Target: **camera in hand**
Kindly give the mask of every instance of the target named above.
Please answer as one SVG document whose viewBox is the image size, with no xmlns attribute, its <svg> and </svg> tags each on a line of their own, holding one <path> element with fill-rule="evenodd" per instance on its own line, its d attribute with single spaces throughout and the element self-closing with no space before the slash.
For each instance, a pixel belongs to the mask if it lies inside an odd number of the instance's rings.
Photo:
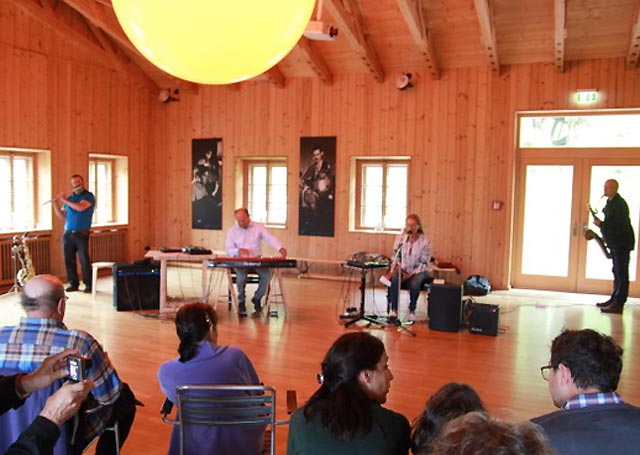
<svg viewBox="0 0 640 455">
<path fill-rule="evenodd" d="M 91 359 L 86 357 L 78 356 L 68 356 L 67 359 L 67 366 L 69 373 L 68 379 L 74 382 L 82 382 L 83 380 L 88 378 L 88 370 L 91 366 Z"/>
</svg>

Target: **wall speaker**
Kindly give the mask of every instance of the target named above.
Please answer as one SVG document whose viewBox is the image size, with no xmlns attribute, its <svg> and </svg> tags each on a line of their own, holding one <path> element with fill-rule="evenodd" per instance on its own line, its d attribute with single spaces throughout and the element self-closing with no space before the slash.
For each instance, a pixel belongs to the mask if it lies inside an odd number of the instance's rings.
<svg viewBox="0 0 640 455">
<path fill-rule="evenodd" d="M 120 311 L 159 310 L 160 270 L 160 266 L 154 263 L 142 264 L 130 264 L 116 263 L 113 268 L 114 290 L 113 294 L 114 298 L 113 307 Z"/>
<path fill-rule="evenodd" d="M 462 286 L 442 285 L 433 285 L 430 291 L 428 308 L 429 326 L 430 330 L 453 332 L 458 332 L 461 326 L 462 290 Z"/>
<path fill-rule="evenodd" d="M 469 324 L 469 331 L 474 334 L 479 334 L 493 336 L 497 336 L 499 327 L 499 305 L 481 304 L 472 304 L 469 308 L 468 318 Z"/>
</svg>

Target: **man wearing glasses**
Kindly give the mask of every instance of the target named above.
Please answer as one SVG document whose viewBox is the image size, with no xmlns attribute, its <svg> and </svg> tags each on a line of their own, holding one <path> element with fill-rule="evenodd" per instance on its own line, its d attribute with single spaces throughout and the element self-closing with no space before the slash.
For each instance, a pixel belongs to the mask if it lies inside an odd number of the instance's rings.
<svg viewBox="0 0 640 455">
<path fill-rule="evenodd" d="M 637 454 L 640 449 L 640 408 L 627 404 L 616 391 L 622 368 L 622 350 L 612 338 L 590 329 L 581 330 L 565 330 L 553 340 L 551 348 L 551 358 L 549 364 L 540 368 L 543 377 L 547 382 L 554 405 L 561 410 L 532 419 L 546 431 L 552 446 L 559 455 L 582 455 L 614 453 L 618 455 Z"/>
<path fill-rule="evenodd" d="M 63 284 L 57 277 L 50 275 L 38 275 L 27 282 L 21 296 L 21 304 L 26 314 L 17 326 L 8 326 L 0 329 L 0 369 L 17 370 L 27 373 L 36 370 L 45 358 L 67 349 L 74 349 L 81 356 L 89 359 L 86 376 L 96 384 L 90 395 L 94 402 L 90 407 L 98 407 L 94 412 L 80 412 L 80 425 L 72 453 L 80 453 L 96 436 L 100 436 L 105 426 L 110 426 L 118 420 L 120 446 L 124 442 L 132 425 L 135 413 L 135 398 L 126 384 L 122 382 L 101 345 L 88 333 L 76 330 L 69 330 L 63 322 L 67 300 Z M 99 438 L 96 454 L 111 454 L 116 453 L 113 434 L 109 433 Z"/>
</svg>

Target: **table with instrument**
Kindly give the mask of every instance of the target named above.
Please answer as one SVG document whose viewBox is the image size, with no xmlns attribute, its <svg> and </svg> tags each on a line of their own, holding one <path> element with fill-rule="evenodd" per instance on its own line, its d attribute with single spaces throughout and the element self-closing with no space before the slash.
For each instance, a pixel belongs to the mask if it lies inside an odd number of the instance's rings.
<svg viewBox="0 0 640 455">
<path fill-rule="evenodd" d="M 165 252 L 158 250 L 149 250 L 145 255 L 146 258 L 150 258 L 160 262 L 160 280 L 159 307 L 160 313 L 164 311 L 167 304 L 167 265 L 168 261 L 177 262 L 202 263 L 202 302 L 206 302 L 208 295 L 208 271 L 209 261 L 214 259 L 218 256 L 215 254 L 188 254 L 180 252 Z"/>
<path fill-rule="evenodd" d="M 238 303 L 236 290 L 231 273 L 232 269 L 244 268 L 248 269 L 267 268 L 270 270 L 269 285 L 266 295 L 265 307 L 266 309 L 265 313 L 268 317 L 270 311 L 270 307 L 274 293 L 271 290 L 278 289 L 282 299 L 282 303 L 285 311 L 285 320 L 289 320 L 289 313 L 286 298 L 285 289 L 282 284 L 280 269 L 285 268 L 293 268 L 297 267 L 297 261 L 294 259 L 289 259 L 281 257 L 216 257 L 209 261 L 210 266 L 218 268 L 222 268 L 226 270 L 228 285 L 228 290 L 232 300 L 233 308 L 237 311 L 238 307 Z"/>
</svg>

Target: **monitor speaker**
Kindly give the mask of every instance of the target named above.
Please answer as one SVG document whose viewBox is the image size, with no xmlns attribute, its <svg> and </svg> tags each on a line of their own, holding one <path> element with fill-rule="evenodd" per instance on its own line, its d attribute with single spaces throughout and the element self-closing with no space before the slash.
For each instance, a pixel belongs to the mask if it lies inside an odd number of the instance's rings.
<svg viewBox="0 0 640 455">
<path fill-rule="evenodd" d="M 158 310 L 159 306 L 160 274 L 160 269 L 159 265 L 154 263 L 138 264 L 130 264 L 118 263 L 113 266 L 114 291 L 113 293 L 114 299 L 113 306 L 119 311 Z"/>
<path fill-rule="evenodd" d="M 469 330 L 471 333 L 484 335 L 497 336 L 499 327 L 499 305 L 481 304 L 472 304 L 469 309 L 468 316 L 469 326 Z"/>
<path fill-rule="evenodd" d="M 462 286 L 442 285 L 433 285 L 430 291 L 428 308 L 429 326 L 430 330 L 453 332 L 458 332 L 461 326 L 462 290 Z"/>
</svg>

